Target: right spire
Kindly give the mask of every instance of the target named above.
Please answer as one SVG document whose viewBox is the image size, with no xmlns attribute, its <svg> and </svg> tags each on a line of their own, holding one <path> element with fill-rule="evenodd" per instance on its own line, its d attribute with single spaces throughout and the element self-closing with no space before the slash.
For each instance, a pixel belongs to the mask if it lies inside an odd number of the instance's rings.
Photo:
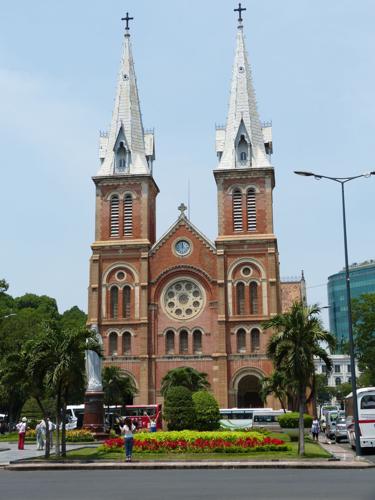
<svg viewBox="0 0 375 500">
<path fill-rule="evenodd" d="M 246 50 L 243 29 L 242 12 L 247 9 L 240 7 L 234 10 L 239 13 L 238 21 L 237 40 L 230 95 L 228 115 L 225 129 L 217 129 L 217 151 L 219 159 L 218 169 L 248 168 L 252 167 L 259 168 L 271 166 L 266 150 L 262 127 L 258 113 L 250 66 Z"/>
</svg>

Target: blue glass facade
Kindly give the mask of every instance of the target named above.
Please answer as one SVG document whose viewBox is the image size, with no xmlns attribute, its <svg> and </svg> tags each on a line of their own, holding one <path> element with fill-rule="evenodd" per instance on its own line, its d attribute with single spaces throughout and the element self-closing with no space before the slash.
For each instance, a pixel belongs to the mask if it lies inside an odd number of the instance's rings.
<svg viewBox="0 0 375 500">
<path fill-rule="evenodd" d="M 340 352 L 340 345 L 348 340 L 347 304 L 346 299 L 346 293 L 345 270 L 328 277 L 328 290 L 329 316 L 330 332 L 336 336 L 337 342 L 338 352 Z M 356 298 L 365 293 L 375 293 L 375 259 L 361 264 L 355 264 L 350 267 L 350 285 L 352 298 Z"/>
</svg>

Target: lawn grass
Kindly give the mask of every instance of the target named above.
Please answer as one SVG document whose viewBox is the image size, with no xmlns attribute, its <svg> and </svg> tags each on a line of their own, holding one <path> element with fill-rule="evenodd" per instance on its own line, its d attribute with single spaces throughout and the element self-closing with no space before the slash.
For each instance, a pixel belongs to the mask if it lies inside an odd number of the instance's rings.
<svg viewBox="0 0 375 500">
<path fill-rule="evenodd" d="M 134 453 L 132 458 L 136 461 L 168 461 L 191 460 L 197 461 L 202 460 L 234 460 L 232 461 L 245 460 L 251 461 L 258 460 L 299 460 L 297 452 L 298 448 L 298 443 L 290 442 L 288 451 L 235 453 Z M 89 448 L 82 448 L 78 450 L 73 450 L 67 453 L 67 460 L 98 461 L 124 461 L 124 452 L 119 450 L 113 451 L 105 451 L 93 447 Z M 328 459 L 331 455 L 315 443 L 305 442 L 305 455 L 304 459 Z"/>
</svg>

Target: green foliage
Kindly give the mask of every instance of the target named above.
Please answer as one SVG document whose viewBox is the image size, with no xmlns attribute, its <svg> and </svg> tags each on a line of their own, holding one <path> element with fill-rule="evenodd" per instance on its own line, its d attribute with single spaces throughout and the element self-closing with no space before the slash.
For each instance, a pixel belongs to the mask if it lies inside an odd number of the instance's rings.
<svg viewBox="0 0 375 500">
<path fill-rule="evenodd" d="M 315 377 L 315 391 L 316 403 L 319 405 L 330 402 L 332 398 L 332 394 L 329 387 L 328 386 L 328 380 L 326 375 L 324 374 L 316 374 Z"/>
<path fill-rule="evenodd" d="M 102 377 L 104 396 L 104 404 L 108 406 L 113 405 L 120 405 L 129 404 L 137 392 L 136 387 L 132 378 L 123 373 L 119 367 L 111 366 L 105 366 L 102 372 Z"/>
<path fill-rule="evenodd" d="M 9 285 L 6 281 L 5 279 L 0 279 L 0 294 L 3 293 L 4 293 L 8 290 L 9 286 Z"/>
<path fill-rule="evenodd" d="M 282 415 L 278 416 L 278 421 L 280 425 L 281 428 L 297 429 L 299 426 L 299 413 L 295 412 L 289 412 L 291 413 L 286 413 Z M 304 414 L 304 427 L 309 428 L 311 427 L 313 419 L 310 415 L 306 414 Z"/>
<path fill-rule="evenodd" d="M 195 426 L 197 430 L 202 431 L 212 431 L 218 429 L 220 426 L 220 417 L 219 406 L 215 398 L 210 392 L 206 391 L 198 391 L 193 393 L 192 397 L 195 409 Z"/>
<path fill-rule="evenodd" d="M 185 387 L 192 392 L 207 389 L 210 385 L 207 379 L 207 374 L 203 372 L 200 372 L 190 367 L 183 367 L 170 370 L 163 378 L 161 384 L 161 394 L 165 397 L 169 389 L 173 387 Z"/>
<path fill-rule="evenodd" d="M 289 394 L 288 393 L 291 389 L 289 382 L 284 372 L 282 371 L 275 371 L 268 377 L 264 377 L 261 382 L 261 388 L 260 395 L 264 403 L 268 396 L 272 394 L 278 399 L 283 410 L 285 411 L 285 402 Z"/>
<path fill-rule="evenodd" d="M 192 429 L 194 428 L 195 414 L 195 409 L 191 391 L 185 387 L 175 386 L 177 387 L 171 387 L 166 394 L 164 404 L 164 411 L 163 416 L 167 423 L 168 430 L 177 430 Z"/>
<path fill-rule="evenodd" d="M 21 415 L 27 418 L 29 423 L 30 420 L 39 420 L 43 419 L 43 415 L 41 411 L 40 407 L 34 397 L 29 397 L 23 406 L 21 413 Z M 46 409 L 46 410 L 49 415 L 53 415 L 55 410 L 54 406 L 54 402 L 52 398 L 50 398 L 42 401 L 42 403 Z"/>
<path fill-rule="evenodd" d="M 67 310 L 61 315 L 60 322 L 62 330 L 81 329 L 85 328 L 87 319 L 87 315 L 81 310 L 76 306 L 75 306 L 68 310 Z"/>
<path fill-rule="evenodd" d="M 369 386 L 375 386 L 375 297 L 375 293 L 362 294 L 359 298 L 352 300 L 352 309 L 354 330 L 356 354 L 358 361 L 359 369 L 366 374 L 366 380 Z"/>
</svg>

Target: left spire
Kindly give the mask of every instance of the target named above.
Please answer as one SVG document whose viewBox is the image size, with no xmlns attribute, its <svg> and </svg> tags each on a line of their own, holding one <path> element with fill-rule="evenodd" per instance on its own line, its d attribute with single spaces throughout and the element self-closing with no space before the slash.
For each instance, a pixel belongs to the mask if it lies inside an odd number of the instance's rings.
<svg viewBox="0 0 375 500">
<path fill-rule="evenodd" d="M 115 101 L 109 133 L 102 133 L 100 139 L 100 155 L 101 165 L 97 175 L 102 176 L 124 174 L 147 174 L 151 173 L 154 158 L 153 147 L 153 133 L 147 133 L 147 152 L 145 145 L 145 135 L 143 127 L 131 44 L 130 40 L 129 23 L 133 19 L 127 12 L 125 17 L 121 19 L 125 22 L 125 32 L 122 56 L 118 77 Z"/>
</svg>

